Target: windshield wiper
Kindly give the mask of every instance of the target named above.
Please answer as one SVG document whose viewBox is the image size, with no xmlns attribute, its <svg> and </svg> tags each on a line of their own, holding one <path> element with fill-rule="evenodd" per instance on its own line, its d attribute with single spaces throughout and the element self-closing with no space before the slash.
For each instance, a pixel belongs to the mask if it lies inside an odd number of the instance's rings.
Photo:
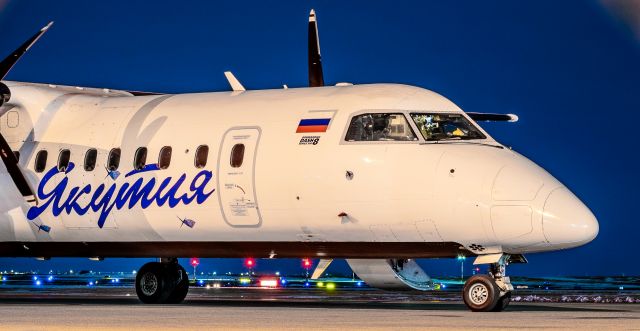
<svg viewBox="0 0 640 331">
<path fill-rule="evenodd" d="M 497 148 L 500 149 L 504 149 L 504 147 L 500 145 L 495 145 L 487 143 L 471 141 L 467 140 L 462 141 L 460 140 L 446 140 L 441 139 L 437 140 L 432 140 L 425 142 L 420 143 L 420 145 L 439 144 L 469 144 L 480 145 Z"/>
</svg>

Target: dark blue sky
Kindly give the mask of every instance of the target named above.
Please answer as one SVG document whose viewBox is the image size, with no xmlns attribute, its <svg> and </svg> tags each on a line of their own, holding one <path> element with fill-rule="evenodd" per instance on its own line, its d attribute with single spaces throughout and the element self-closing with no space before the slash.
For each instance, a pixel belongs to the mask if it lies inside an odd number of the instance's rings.
<svg viewBox="0 0 640 331">
<path fill-rule="evenodd" d="M 529 255 L 529 266 L 512 266 L 511 274 L 551 275 L 640 274 L 640 265 L 632 260 L 640 228 L 637 209 L 640 183 L 636 126 L 640 123 L 640 44 L 630 29 L 596 1 L 277 1 L 230 1 L 222 3 L 210 1 L 0 1 L 0 54 L 7 54 L 50 19 L 57 23 L 6 78 L 12 80 L 164 92 L 213 91 L 229 89 L 222 72 L 231 69 L 248 89 L 278 88 L 283 84 L 302 87 L 307 83 L 306 48 L 308 10 L 317 9 L 326 83 L 346 82 L 361 83 L 392 82 L 421 86 L 442 93 L 467 111 L 518 113 L 520 123 L 483 125 L 494 137 L 537 162 L 561 180 L 591 208 L 601 224 L 598 239 L 586 246 L 564 252 Z M 98 263 L 77 259 L 40 262 L 24 259 L 0 259 L 0 269 L 33 268 L 44 270 L 69 267 L 101 270 L 138 268 L 142 260 L 109 260 Z M 455 274 L 459 269 L 455 261 L 424 261 L 430 274 Z M 202 270 L 241 269 L 241 262 L 234 260 L 203 261 Z M 258 261 L 261 269 L 299 269 L 299 261 Z"/>
</svg>

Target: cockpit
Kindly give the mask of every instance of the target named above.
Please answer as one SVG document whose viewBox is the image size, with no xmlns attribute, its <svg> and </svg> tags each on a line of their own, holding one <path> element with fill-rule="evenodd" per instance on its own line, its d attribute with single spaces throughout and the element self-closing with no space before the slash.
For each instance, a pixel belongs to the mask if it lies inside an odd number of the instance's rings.
<svg viewBox="0 0 640 331">
<path fill-rule="evenodd" d="M 367 113 L 352 116 L 345 140 L 349 142 L 366 141 L 415 141 L 419 140 L 414 130 L 415 127 L 426 141 L 457 140 L 486 139 L 486 136 L 465 117 L 461 114 L 455 113 L 410 113 L 410 118 L 415 126 L 411 126 L 404 113 Z"/>
</svg>

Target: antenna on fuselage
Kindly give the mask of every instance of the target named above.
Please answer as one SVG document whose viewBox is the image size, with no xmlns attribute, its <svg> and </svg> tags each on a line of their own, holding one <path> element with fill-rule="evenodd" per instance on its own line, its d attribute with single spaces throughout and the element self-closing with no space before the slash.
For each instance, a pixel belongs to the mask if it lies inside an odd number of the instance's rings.
<svg viewBox="0 0 640 331">
<path fill-rule="evenodd" d="M 312 8 L 309 15 L 308 32 L 308 60 L 309 82 L 309 87 L 319 87 L 324 86 L 324 82 L 323 73 L 320 50 L 317 22 L 315 11 Z"/>
</svg>

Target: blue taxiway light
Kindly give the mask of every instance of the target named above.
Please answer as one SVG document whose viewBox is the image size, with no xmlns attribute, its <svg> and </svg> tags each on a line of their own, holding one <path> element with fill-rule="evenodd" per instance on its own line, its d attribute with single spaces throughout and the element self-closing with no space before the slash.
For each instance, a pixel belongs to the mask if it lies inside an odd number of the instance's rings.
<svg viewBox="0 0 640 331">
<path fill-rule="evenodd" d="M 37 280 L 35 283 L 36 286 L 40 286 L 42 284 L 40 280 Z"/>
<path fill-rule="evenodd" d="M 53 279 L 53 276 L 50 276 L 46 279 L 50 282 L 53 281 L 54 277 Z"/>
</svg>

